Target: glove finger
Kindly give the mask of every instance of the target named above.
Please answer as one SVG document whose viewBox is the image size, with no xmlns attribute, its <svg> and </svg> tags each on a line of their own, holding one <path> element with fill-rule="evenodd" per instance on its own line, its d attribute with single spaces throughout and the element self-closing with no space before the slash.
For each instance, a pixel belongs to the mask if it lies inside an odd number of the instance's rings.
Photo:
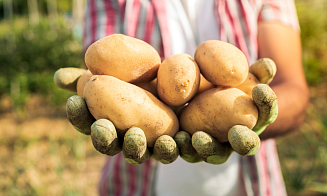
<svg viewBox="0 0 327 196">
<path fill-rule="evenodd" d="M 131 128 L 125 133 L 123 145 L 123 153 L 126 161 L 131 164 L 136 165 L 140 164 L 148 160 L 151 156 L 149 151 L 147 147 L 147 141 L 144 133 L 142 129 L 136 127 L 132 127 L 134 128 Z"/>
<path fill-rule="evenodd" d="M 94 122 L 95 120 L 94 118 L 89 111 L 85 102 L 83 98 L 77 95 L 75 95 L 70 97 L 67 101 L 66 106 L 66 111 L 67 117 L 69 121 L 74 127 L 76 129 L 80 132 L 84 134 L 89 135 L 91 134 L 91 126 Z"/>
<path fill-rule="evenodd" d="M 181 158 L 182 158 L 186 161 L 192 163 L 200 162 L 203 161 L 201 157 L 199 156 L 195 150 L 192 145 L 192 139 L 190 135 L 186 132 L 184 131 L 180 131 L 175 135 L 174 139 L 179 149 L 179 153 Z"/>
<path fill-rule="evenodd" d="M 246 126 L 242 125 L 235 125 L 229 130 L 228 135 L 228 139 L 230 144 L 235 151 L 236 152 L 241 155 L 246 156 L 251 156 L 255 154 L 258 150 L 260 147 L 260 139 L 258 135 L 253 131 Z"/>
<path fill-rule="evenodd" d="M 192 144 L 194 148 L 202 159 L 206 162 L 212 164 L 221 164 L 226 162 L 230 156 L 233 151 L 230 145 L 228 144 L 223 144 L 218 142 L 218 141 L 208 134 L 204 132 L 200 131 L 193 133 L 192 140 Z"/>
<path fill-rule="evenodd" d="M 273 79 L 275 75 L 277 70 L 276 65 L 273 60 L 272 60 L 268 58 L 262 58 L 258 60 L 251 66 L 250 65 L 249 72 L 250 72 L 256 76 L 260 83 L 265 84 L 269 84 Z"/>
<path fill-rule="evenodd" d="M 268 85 L 264 84 L 258 84 L 253 88 L 252 93 L 253 100 L 255 103 L 259 111 L 258 118 L 257 122 L 255 126 L 252 130 L 256 132 L 259 135 L 264 131 L 267 126 L 275 121 L 277 117 L 278 113 L 278 102 L 276 94 L 274 92 Z"/>
<path fill-rule="evenodd" d="M 54 75 L 54 83 L 60 88 L 74 92 L 77 92 L 77 87 L 76 89 L 78 79 L 82 76 L 85 71 L 85 69 L 79 68 L 62 68 L 58 70 L 57 70 Z"/>
<path fill-rule="evenodd" d="M 92 124 L 91 129 L 91 137 L 94 148 L 101 153 L 109 156 L 113 156 L 121 151 L 121 147 L 118 138 L 117 133 L 115 127 L 112 122 L 106 119 L 100 119 L 98 120 Z"/>
<path fill-rule="evenodd" d="M 167 135 L 162 135 L 157 139 L 153 148 L 153 157 L 158 161 L 164 164 L 169 164 L 173 162 L 178 158 L 179 152 L 178 146 L 172 137 Z"/>
</svg>

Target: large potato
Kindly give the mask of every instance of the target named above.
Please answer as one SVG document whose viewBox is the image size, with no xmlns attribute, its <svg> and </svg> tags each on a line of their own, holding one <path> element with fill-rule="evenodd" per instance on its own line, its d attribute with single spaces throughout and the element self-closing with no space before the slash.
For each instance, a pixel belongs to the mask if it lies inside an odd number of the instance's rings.
<svg viewBox="0 0 327 196">
<path fill-rule="evenodd" d="M 252 99 L 252 91 L 253 87 L 260 83 L 256 77 L 252 73 L 248 73 L 248 76 L 245 81 L 241 84 L 235 87 L 241 90 L 251 97 Z"/>
<path fill-rule="evenodd" d="M 200 69 L 204 77 L 210 82 L 216 85 L 223 86 L 228 86 L 233 87 L 238 85 L 242 83 L 246 79 L 249 69 L 247 60 L 244 54 L 238 48 L 231 44 L 222 41 L 214 40 L 210 40 L 202 43 L 197 47 L 195 53 L 194 58 Z"/>
<path fill-rule="evenodd" d="M 194 98 L 189 104 L 181 113 L 179 118 L 181 129 L 191 134 L 192 134 L 198 131 L 203 131 L 209 134 L 215 138 L 220 142 L 228 142 L 228 131 L 235 125 L 244 125 L 251 129 L 255 126 L 258 116 L 258 110 L 252 99 L 242 91 L 236 88 L 228 88 L 224 89 L 220 88 L 213 88 L 202 93 Z"/>
<path fill-rule="evenodd" d="M 91 78 L 92 74 L 89 70 L 85 70 L 85 71 L 82 76 L 78 79 L 77 84 L 77 94 L 82 97 L 84 97 L 83 94 L 85 85 L 87 81 Z"/>
<path fill-rule="evenodd" d="M 160 99 L 165 103 L 170 106 L 181 106 L 188 102 L 196 93 L 199 87 L 200 81 L 200 73 L 199 69 L 197 65 L 191 56 L 187 54 L 177 54 L 169 57 L 165 59 L 162 63 L 159 68 L 157 77 L 158 81 L 157 88 Z"/>
<path fill-rule="evenodd" d="M 157 86 L 157 78 L 155 78 L 155 79 L 149 82 L 145 82 L 133 83 L 135 85 L 145 90 L 146 90 L 151 93 L 155 96 L 158 97 Z"/>
<path fill-rule="evenodd" d="M 179 124 L 177 117 L 171 109 L 160 101 L 150 93 L 132 84 L 124 82 L 114 77 L 105 75 L 94 75 L 90 79 L 86 84 L 84 90 L 84 97 L 90 112 L 94 117 L 96 119 L 108 119 L 115 125 L 118 134 L 121 138 L 130 127 L 138 127 L 143 130 L 147 139 L 148 146 L 152 147 L 159 136 L 164 135 L 174 136 L 178 130 Z"/>
<path fill-rule="evenodd" d="M 200 76 L 200 84 L 197 92 L 196 95 L 200 94 L 205 91 L 213 88 L 216 87 L 215 85 L 211 83 L 207 80 L 206 81 L 206 77 L 205 79 L 201 73 Z"/>
<path fill-rule="evenodd" d="M 152 80 L 156 77 L 157 71 L 161 62 L 161 59 L 158 53 L 152 46 L 141 40 L 120 34 L 114 34 L 103 38 L 93 43 L 87 50 L 85 56 L 85 62 L 88 68 L 93 75 L 108 75 L 113 76 L 121 80 L 132 83 L 139 82 L 148 82 Z"/>
</svg>

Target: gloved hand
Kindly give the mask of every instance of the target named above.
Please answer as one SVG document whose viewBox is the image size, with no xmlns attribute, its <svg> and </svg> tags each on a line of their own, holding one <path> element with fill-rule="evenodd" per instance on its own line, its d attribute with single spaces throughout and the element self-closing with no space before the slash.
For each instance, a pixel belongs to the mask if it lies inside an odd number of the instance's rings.
<svg viewBox="0 0 327 196">
<path fill-rule="evenodd" d="M 258 82 L 250 82 L 239 87 L 242 91 L 252 91 L 252 97 L 258 109 L 258 119 L 256 124 L 252 130 L 245 126 L 241 125 L 236 125 L 229 130 L 228 137 L 229 142 L 223 143 L 219 143 L 215 138 L 204 132 L 200 131 L 196 132 L 191 136 L 187 132 L 183 131 L 178 132 L 174 138 L 180 150 L 180 156 L 186 161 L 192 163 L 203 161 L 212 164 L 221 164 L 227 161 L 230 156 L 234 151 L 243 156 L 250 156 L 255 154 L 258 150 L 260 146 L 260 140 L 259 136 L 269 124 L 273 123 L 277 117 L 278 111 L 277 97 L 273 91 L 268 85 L 272 80 L 276 72 L 276 65 L 272 60 L 265 58 L 259 60 L 249 68 L 249 72 L 253 74 L 258 80 Z"/>
<path fill-rule="evenodd" d="M 152 148 L 147 147 L 147 141 L 144 132 L 139 127 L 132 127 L 125 133 L 124 138 L 118 138 L 115 126 L 111 121 L 104 119 L 95 120 L 89 111 L 85 101 L 82 96 L 74 95 L 67 100 L 66 108 L 68 120 L 77 130 L 86 135 L 90 135 L 91 137 L 94 148 L 101 153 L 109 156 L 113 156 L 122 151 L 127 162 L 137 165 L 143 163 L 151 157 L 165 164 L 169 164 L 176 160 L 179 154 L 178 146 L 176 144 L 173 138 L 167 135 L 163 135 L 158 138 Z M 58 87 L 75 92 L 77 92 L 77 82 L 85 71 L 84 69 L 74 68 L 61 68 L 54 75 L 54 82 Z"/>
</svg>

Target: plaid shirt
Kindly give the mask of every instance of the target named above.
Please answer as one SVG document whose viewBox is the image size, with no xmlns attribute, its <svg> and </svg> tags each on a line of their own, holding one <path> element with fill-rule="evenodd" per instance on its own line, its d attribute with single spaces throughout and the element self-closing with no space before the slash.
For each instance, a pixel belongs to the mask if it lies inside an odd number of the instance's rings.
<svg viewBox="0 0 327 196">
<path fill-rule="evenodd" d="M 167 12 L 166 5 L 164 0 L 88 0 L 86 9 L 84 30 L 83 37 L 83 46 L 85 51 L 90 44 L 97 40 L 110 34 L 119 33 L 138 38 L 143 40 L 152 45 L 159 53 L 163 57 L 167 57 L 171 55 L 170 35 L 166 17 Z M 288 26 L 294 29 L 299 30 L 298 20 L 293 0 L 216 0 L 214 9 L 216 14 L 217 24 L 220 40 L 231 43 L 238 47 L 246 56 L 250 64 L 254 62 L 258 57 L 257 30 L 259 21 L 267 21 L 278 22 Z M 99 195 L 155 195 L 154 187 L 156 166 L 155 161 L 151 159 L 140 165 L 133 165 L 126 163 L 121 152 L 117 155 L 112 157 L 107 157 L 99 184 Z M 242 175 L 246 190 L 248 196 L 282 196 L 286 195 L 286 191 L 280 169 L 275 140 L 271 139 L 262 142 L 260 149 L 254 156 L 246 157 L 241 157 L 241 161 Z"/>
</svg>

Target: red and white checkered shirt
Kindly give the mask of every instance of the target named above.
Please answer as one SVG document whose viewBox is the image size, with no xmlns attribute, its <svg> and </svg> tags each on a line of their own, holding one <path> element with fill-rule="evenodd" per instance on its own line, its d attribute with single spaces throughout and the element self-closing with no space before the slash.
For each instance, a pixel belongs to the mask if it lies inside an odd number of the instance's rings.
<svg viewBox="0 0 327 196">
<path fill-rule="evenodd" d="M 167 19 L 167 9 L 165 0 L 88 0 L 86 8 L 85 21 L 83 37 L 83 46 L 85 51 L 90 44 L 97 40 L 110 34 L 119 33 L 144 40 L 155 48 L 163 58 L 171 55 L 170 31 Z M 278 22 L 298 30 L 299 28 L 297 16 L 293 0 L 215 0 L 214 10 L 216 15 L 219 39 L 231 43 L 238 47 L 246 56 L 249 62 L 254 62 L 258 57 L 257 28 L 259 21 L 267 21 Z M 155 195 L 155 191 L 154 187 L 156 174 L 156 166 L 155 161 L 151 159 L 144 163 L 136 166 L 126 163 L 121 152 L 113 157 L 107 157 L 99 184 L 99 195 Z M 286 195 L 286 191 L 280 169 L 278 157 L 275 144 L 275 140 L 272 139 L 262 142 L 260 149 L 254 156 L 240 158 L 241 169 L 247 195 L 252 196 L 282 196 Z"/>
</svg>

